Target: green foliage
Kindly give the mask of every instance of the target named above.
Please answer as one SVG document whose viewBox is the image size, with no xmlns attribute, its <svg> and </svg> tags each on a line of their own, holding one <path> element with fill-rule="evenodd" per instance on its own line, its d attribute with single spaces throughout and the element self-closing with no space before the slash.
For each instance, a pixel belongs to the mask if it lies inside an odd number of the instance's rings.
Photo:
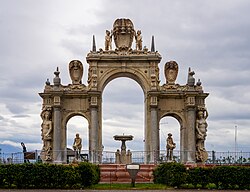
<svg viewBox="0 0 250 192">
<path fill-rule="evenodd" d="M 250 181 L 249 179 L 250 173 L 250 169 L 249 167 L 233 166 L 221 166 L 213 168 L 213 175 L 212 179 L 213 183 L 215 183 L 218 189 L 249 189 L 250 185 Z"/>
<path fill-rule="evenodd" d="M 204 188 L 211 182 L 212 170 L 211 168 L 206 168 L 199 167 L 195 168 L 192 168 L 188 170 L 187 179 L 187 183 L 194 185 L 195 188 Z M 201 186 L 198 186 L 199 185 Z"/>
<path fill-rule="evenodd" d="M 91 164 L 86 162 L 81 162 L 77 168 L 79 173 L 81 177 L 81 183 L 83 186 L 87 186 L 87 187 L 92 185 L 93 184 L 97 184 L 99 182 L 100 176 L 100 170 L 98 166 L 96 165 Z"/>
<path fill-rule="evenodd" d="M 187 174 L 186 173 L 186 169 L 184 165 L 179 163 L 165 163 L 160 165 L 154 170 L 153 174 L 154 178 L 154 183 L 163 184 L 165 184 L 169 186 L 178 187 L 183 184 L 185 183 Z"/>
<path fill-rule="evenodd" d="M 65 165 L 43 164 L 21 164 L 13 165 L 15 164 L 7 165 L 0 165 L 0 188 L 45 188 L 43 189 L 50 188 L 59 188 L 64 189 L 71 188 L 69 189 L 76 188 L 82 188 L 90 186 L 94 184 L 98 183 L 100 171 L 98 166 L 88 163 L 84 163 L 77 166 Z"/>
<path fill-rule="evenodd" d="M 221 166 L 210 168 L 212 167 L 201 167 L 191 168 L 186 170 L 184 165 L 182 165 L 175 163 L 169 163 L 163 164 L 158 166 L 155 170 L 153 174 L 154 174 L 154 182 L 168 185 L 174 187 L 174 186 L 186 188 L 201 188 L 216 189 L 214 188 L 221 189 L 250 189 L 250 182 L 249 178 L 250 172 L 250 167 L 232 166 Z"/>
</svg>

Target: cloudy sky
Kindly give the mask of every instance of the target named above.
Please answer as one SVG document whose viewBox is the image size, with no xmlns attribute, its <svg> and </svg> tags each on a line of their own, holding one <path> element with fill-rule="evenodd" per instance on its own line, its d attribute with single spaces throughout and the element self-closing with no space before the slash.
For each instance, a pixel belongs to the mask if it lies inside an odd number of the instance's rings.
<svg viewBox="0 0 250 192">
<path fill-rule="evenodd" d="M 41 136 L 41 123 L 40 114 L 42 101 L 38 93 L 43 92 L 44 84 L 48 77 L 52 83 L 53 73 L 58 65 L 60 72 L 60 76 L 64 85 L 71 83 L 68 72 L 68 63 L 75 58 L 82 61 L 85 71 L 83 81 L 86 85 L 88 63 L 86 63 L 86 56 L 91 48 L 92 35 L 95 35 L 98 48 L 104 47 L 105 29 L 112 29 L 113 22 L 118 18 L 130 18 L 133 22 L 136 30 L 141 29 L 143 38 L 143 46 L 150 47 L 151 36 L 154 35 L 156 48 L 162 56 L 162 60 L 160 64 L 160 74 L 161 84 L 165 83 L 163 72 L 164 65 L 167 61 L 174 60 L 179 64 L 179 72 L 177 83 L 186 85 L 188 67 L 195 71 L 195 79 L 201 79 L 204 91 L 210 93 L 206 101 L 206 105 L 209 113 L 207 138 L 206 145 L 207 150 L 226 151 L 235 151 L 235 138 L 237 134 L 237 151 L 250 151 L 250 31 L 250 0 L 202 0 L 176 1 L 164 0 L 160 1 L 150 0 L 124 1 L 94 0 L 88 1 L 76 0 L 72 1 L 60 0 L 45 0 L 41 1 L 25 0 L 0 0 L 0 134 L 0 146 L 4 150 L 21 150 L 20 141 L 24 142 L 29 150 L 41 149 L 42 145 Z M 106 87 L 103 94 L 103 140 L 104 150 L 113 150 L 121 146 L 119 142 L 113 140 L 113 135 L 125 133 L 134 135 L 134 141 L 128 142 L 128 147 L 132 150 L 143 150 L 144 128 L 144 117 L 143 92 L 140 86 L 131 79 L 119 78 L 110 82 Z M 68 124 L 68 144 L 71 148 L 75 132 L 79 132 L 84 141 L 84 149 L 88 148 L 88 141 L 87 121 L 81 117 L 73 117 Z M 172 132 L 178 148 L 179 144 L 179 123 L 171 117 L 165 117 L 160 122 L 161 149 L 165 149 L 165 140 L 168 132 Z"/>
</svg>

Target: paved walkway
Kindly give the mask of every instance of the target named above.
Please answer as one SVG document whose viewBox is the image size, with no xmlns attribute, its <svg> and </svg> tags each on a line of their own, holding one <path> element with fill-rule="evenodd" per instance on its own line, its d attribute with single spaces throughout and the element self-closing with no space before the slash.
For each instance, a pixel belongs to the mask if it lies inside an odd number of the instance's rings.
<svg viewBox="0 0 250 192">
<path fill-rule="evenodd" d="M 19 189 L 0 189 L 0 192 L 35 192 L 97 192 L 95 191 L 108 192 L 112 191 L 121 192 L 129 192 L 133 190 L 53 190 L 37 189 L 33 190 L 27 189 L 17 190 Z M 135 189 L 136 192 L 160 192 L 164 191 L 169 192 L 191 192 L 195 191 L 200 192 L 235 192 L 235 190 L 205 190 L 192 189 L 188 190 L 184 189 L 177 189 L 159 190 L 137 190 Z M 242 191 L 246 192 L 248 190 L 236 190 L 238 192 Z"/>
</svg>

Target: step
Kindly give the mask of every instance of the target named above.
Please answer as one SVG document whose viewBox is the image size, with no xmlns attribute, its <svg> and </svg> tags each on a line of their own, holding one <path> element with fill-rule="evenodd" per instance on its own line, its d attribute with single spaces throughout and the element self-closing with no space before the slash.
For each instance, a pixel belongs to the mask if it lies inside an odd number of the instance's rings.
<svg viewBox="0 0 250 192">
<path fill-rule="evenodd" d="M 126 170 L 126 165 L 124 164 L 101 164 L 99 165 L 100 169 L 100 174 L 101 178 L 100 179 L 100 183 L 130 183 L 131 181 L 130 175 L 129 174 Z M 139 172 L 137 173 L 136 182 L 141 183 L 152 183 L 153 181 L 153 171 L 156 165 L 152 164 L 142 164 L 141 163 Z"/>
</svg>

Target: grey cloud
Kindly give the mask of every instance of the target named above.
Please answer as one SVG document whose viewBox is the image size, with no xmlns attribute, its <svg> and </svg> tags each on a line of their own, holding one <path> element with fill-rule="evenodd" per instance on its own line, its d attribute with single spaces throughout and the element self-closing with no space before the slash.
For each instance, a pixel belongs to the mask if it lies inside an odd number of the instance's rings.
<svg viewBox="0 0 250 192">
<path fill-rule="evenodd" d="M 89 5 L 76 0 L 76 4 L 69 4 L 65 1 L 56 2 L 46 1 L 40 4 L 35 3 L 24 4 L 17 1 L 6 1 L 0 9 L 0 22 L 4 28 L 0 32 L 1 44 L 0 50 L 1 64 L 0 79 L 1 83 L 0 90 L 1 102 L 6 105 L 16 119 L 6 119 L 4 115 L 0 117 L 5 125 L 25 129 L 24 125 L 20 126 L 15 120 L 26 114 L 29 105 L 33 104 L 38 107 L 36 102 L 42 102 L 37 92 L 42 92 L 44 83 L 48 77 L 52 83 L 54 77 L 53 72 L 58 65 L 63 85 L 71 82 L 68 73 L 68 62 L 73 59 L 80 59 L 84 64 L 84 82 L 86 82 L 88 65 L 86 63 L 85 57 L 91 48 L 93 33 L 96 37 L 97 49 L 104 46 L 105 29 L 111 29 L 115 19 L 123 17 L 130 18 L 133 22 L 136 30 L 142 30 L 143 44 L 150 48 L 151 35 L 155 36 L 156 48 L 162 56 L 162 60 L 160 64 L 160 72 L 161 84 L 165 83 L 164 70 L 165 61 L 176 60 L 179 65 L 179 74 L 177 82 L 181 84 L 186 84 L 188 67 L 196 72 L 195 76 L 196 80 L 201 79 L 205 91 L 210 92 L 207 102 L 207 106 L 210 113 L 208 121 L 211 127 L 210 133 L 222 134 L 222 119 L 224 124 L 236 121 L 245 122 L 244 128 L 248 130 L 249 108 L 249 84 L 250 80 L 249 61 L 250 44 L 249 35 L 250 30 L 249 11 L 250 1 L 240 0 L 236 2 L 231 0 L 207 1 L 192 0 L 187 2 L 179 1 L 160 1 L 156 3 L 152 0 L 126 1 L 107 1 L 94 10 L 90 9 L 90 13 L 94 11 L 94 17 L 84 17 L 79 12 L 81 6 Z M 144 98 L 142 88 L 134 81 L 129 83 L 122 78 L 117 81 L 111 81 L 104 90 L 103 97 L 103 126 L 111 126 L 112 130 L 104 130 L 103 140 L 109 145 L 109 141 L 113 146 L 121 146 L 112 140 L 113 129 L 117 128 L 118 134 L 127 128 L 134 131 L 134 127 L 143 127 L 144 107 Z M 213 144 L 224 150 L 230 145 L 229 141 L 220 144 L 219 137 L 212 138 L 208 136 L 207 143 L 209 147 Z M 31 125 L 31 127 L 37 127 L 37 137 L 32 139 L 40 141 L 40 125 Z M 104 124 L 107 120 L 112 120 L 110 124 Z M 138 144 L 143 148 L 143 144 L 138 140 Z M 144 130 L 140 130 L 141 138 Z M 26 137 L 22 133 L 20 137 Z M 106 141 L 106 136 L 110 138 Z"/>
</svg>

